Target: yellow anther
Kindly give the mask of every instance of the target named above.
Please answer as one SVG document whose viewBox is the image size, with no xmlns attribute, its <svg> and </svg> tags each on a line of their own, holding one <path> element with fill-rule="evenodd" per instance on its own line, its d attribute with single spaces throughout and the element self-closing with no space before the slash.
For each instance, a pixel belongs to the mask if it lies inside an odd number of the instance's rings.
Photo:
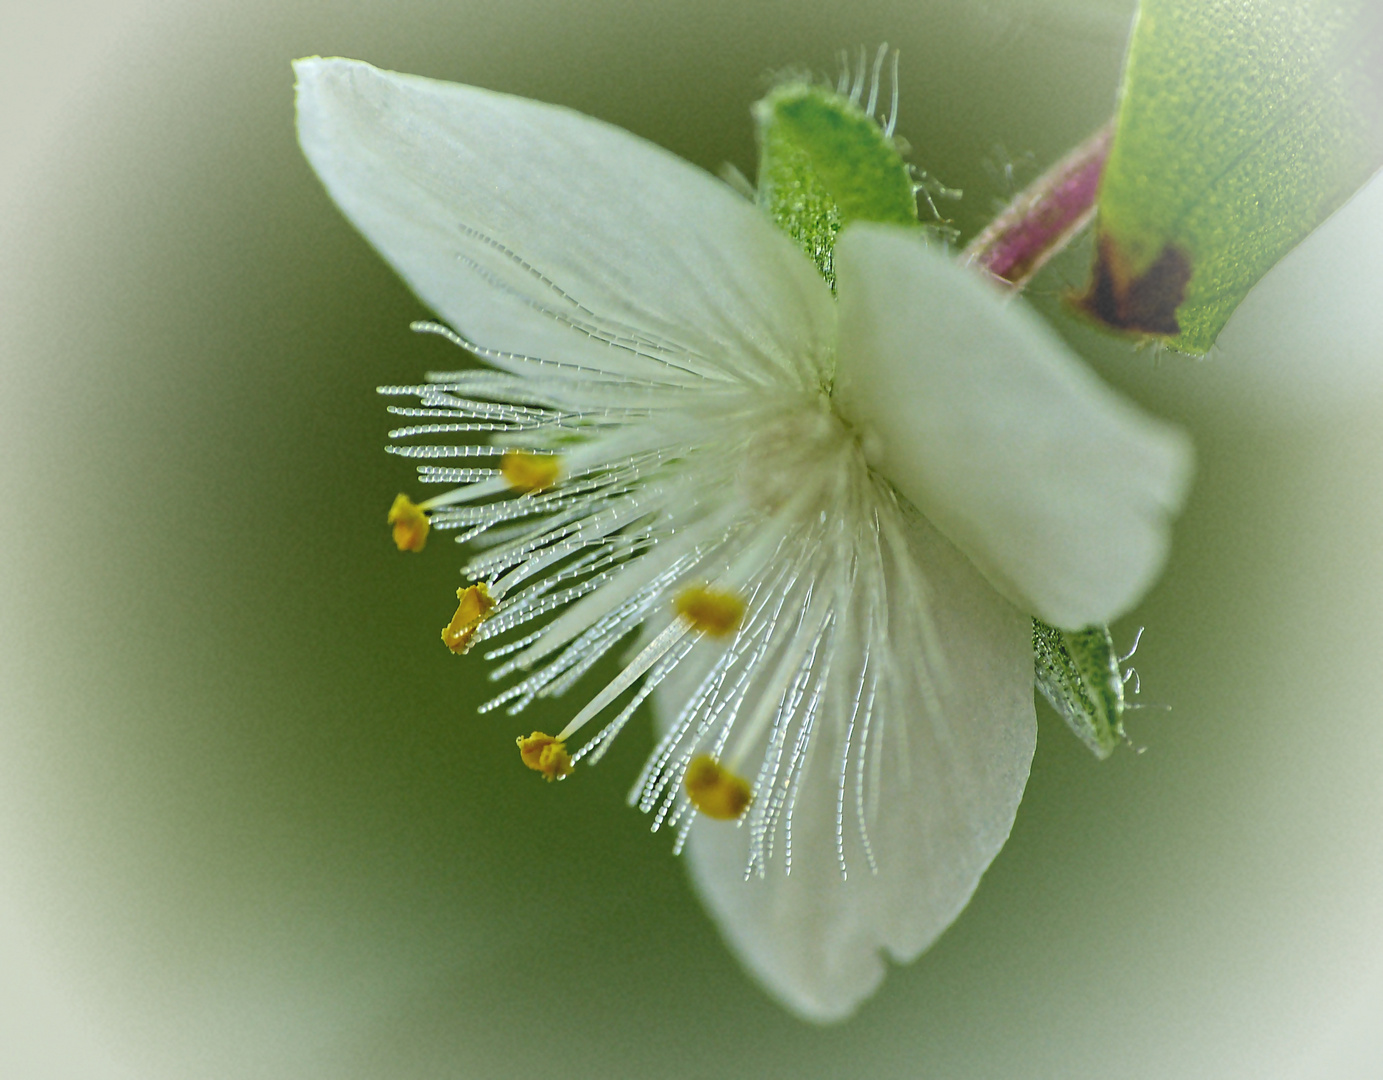
<svg viewBox="0 0 1383 1080">
<path fill-rule="evenodd" d="M 698 584 L 684 589 L 676 596 L 674 603 L 676 613 L 686 619 L 694 629 L 719 637 L 726 637 L 737 630 L 744 616 L 745 604 L 739 595 L 730 591 L 712 589 Z"/>
<path fill-rule="evenodd" d="M 486 583 L 481 582 L 474 585 L 457 589 L 458 607 L 450 622 L 441 632 L 442 639 L 449 649 L 458 655 L 463 654 L 468 650 L 475 632 L 482 621 L 490 615 L 496 604 L 490 596 Z"/>
<path fill-rule="evenodd" d="M 393 539 L 399 551 L 420 551 L 424 548 L 430 528 L 429 519 L 422 509 L 404 494 L 399 494 L 394 501 L 388 513 L 387 523 L 392 527 Z"/>
<path fill-rule="evenodd" d="M 573 763 L 563 741 L 537 731 L 526 737 L 521 736 L 515 739 L 523 762 L 529 769 L 542 773 L 548 782 L 564 778 L 573 771 Z"/>
<path fill-rule="evenodd" d="M 747 781 L 723 768 L 713 756 L 702 754 L 693 759 L 686 772 L 684 784 L 690 800 L 697 810 L 709 817 L 718 820 L 736 820 L 742 815 L 752 800 L 751 788 Z"/>
<path fill-rule="evenodd" d="M 545 490 L 557 482 L 561 467 L 561 457 L 551 454 L 539 454 L 522 451 L 508 451 L 501 458 L 501 474 L 513 489 L 525 493 Z"/>
</svg>

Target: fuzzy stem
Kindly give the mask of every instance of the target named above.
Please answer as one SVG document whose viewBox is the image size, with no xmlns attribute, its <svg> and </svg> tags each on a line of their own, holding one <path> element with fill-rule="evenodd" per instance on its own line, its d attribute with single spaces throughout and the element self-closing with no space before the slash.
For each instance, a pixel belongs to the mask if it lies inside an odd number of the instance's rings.
<svg viewBox="0 0 1383 1080">
<path fill-rule="evenodd" d="M 1113 137 L 1112 120 L 1021 192 L 1000 215 L 968 244 L 961 256 L 963 264 L 976 267 L 1018 292 L 1048 260 L 1061 251 L 1093 218 L 1100 179 Z"/>
</svg>

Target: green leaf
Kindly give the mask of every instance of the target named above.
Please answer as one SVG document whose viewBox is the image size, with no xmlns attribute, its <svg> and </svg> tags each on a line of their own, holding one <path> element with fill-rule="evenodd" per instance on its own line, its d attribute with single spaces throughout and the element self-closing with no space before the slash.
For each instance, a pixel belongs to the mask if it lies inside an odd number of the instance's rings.
<svg viewBox="0 0 1383 1080">
<path fill-rule="evenodd" d="M 1095 265 L 1091 285 L 1076 305 L 1105 325 L 1138 334 L 1162 336 L 1172 348 L 1203 355 L 1252 285 L 1383 165 L 1383 5 L 1377 0 L 1143 0 L 1131 40 L 1114 142 L 1101 184 Z"/>
<path fill-rule="evenodd" d="M 852 220 L 918 225 L 915 187 L 911 172 L 892 140 L 869 115 L 847 97 L 820 86 L 795 81 L 779 87 L 754 106 L 761 154 L 758 178 L 758 202 L 774 220 L 812 258 L 834 290 L 832 254 L 836 234 Z"/>
<path fill-rule="evenodd" d="M 1108 757 L 1124 737 L 1122 718 L 1125 707 L 1124 682 L 1110 633 L 1106 627 L 1093 627 L 1077 631 L 1063 631 L 1033 619 L 1033 641 L 1037 687 L 1075 733 L 1101 761 Z"/>
</svg>

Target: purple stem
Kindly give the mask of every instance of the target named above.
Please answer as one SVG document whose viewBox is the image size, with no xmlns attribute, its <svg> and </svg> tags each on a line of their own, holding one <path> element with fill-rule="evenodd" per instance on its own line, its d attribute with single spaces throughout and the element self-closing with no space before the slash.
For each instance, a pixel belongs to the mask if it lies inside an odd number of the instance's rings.
<svg viewBox="0 0 1383 1080">
<path fill-rule="evenodd" d="M 1112 140 L 1114 126 L 1111 121 L 1022 191 L 1011 204 L 963 250 L 962 263 L 977 267 L 1015 291 L 1020 291 L 1051 257 L 1060 252 L 1093 218 L 1100 179 Z"/>
</svg>

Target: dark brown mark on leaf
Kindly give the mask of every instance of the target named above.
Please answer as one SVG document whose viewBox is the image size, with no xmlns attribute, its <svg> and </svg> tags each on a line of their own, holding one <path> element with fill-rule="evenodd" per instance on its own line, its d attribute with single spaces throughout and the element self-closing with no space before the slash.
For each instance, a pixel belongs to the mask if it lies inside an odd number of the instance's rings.
<svg viewBox="0 0 1383 1080">
<path fill-rule="evenodd" d="M 1108 236 L 1100 236 L 1090 285 L 1085 294 L 1073 297 L 1071 302 L 1080 311 L 1111 328 L 1133 333 L 1173 336 L 1181 333 L 1176 311 L 1183 301 L 1192 272 L 1191 260 L 1183 249 L 1170 244 L 1165 246 L 1155 261 L 1140 275 L 1131 274 L 1127 260 Z"/>
</svg>

